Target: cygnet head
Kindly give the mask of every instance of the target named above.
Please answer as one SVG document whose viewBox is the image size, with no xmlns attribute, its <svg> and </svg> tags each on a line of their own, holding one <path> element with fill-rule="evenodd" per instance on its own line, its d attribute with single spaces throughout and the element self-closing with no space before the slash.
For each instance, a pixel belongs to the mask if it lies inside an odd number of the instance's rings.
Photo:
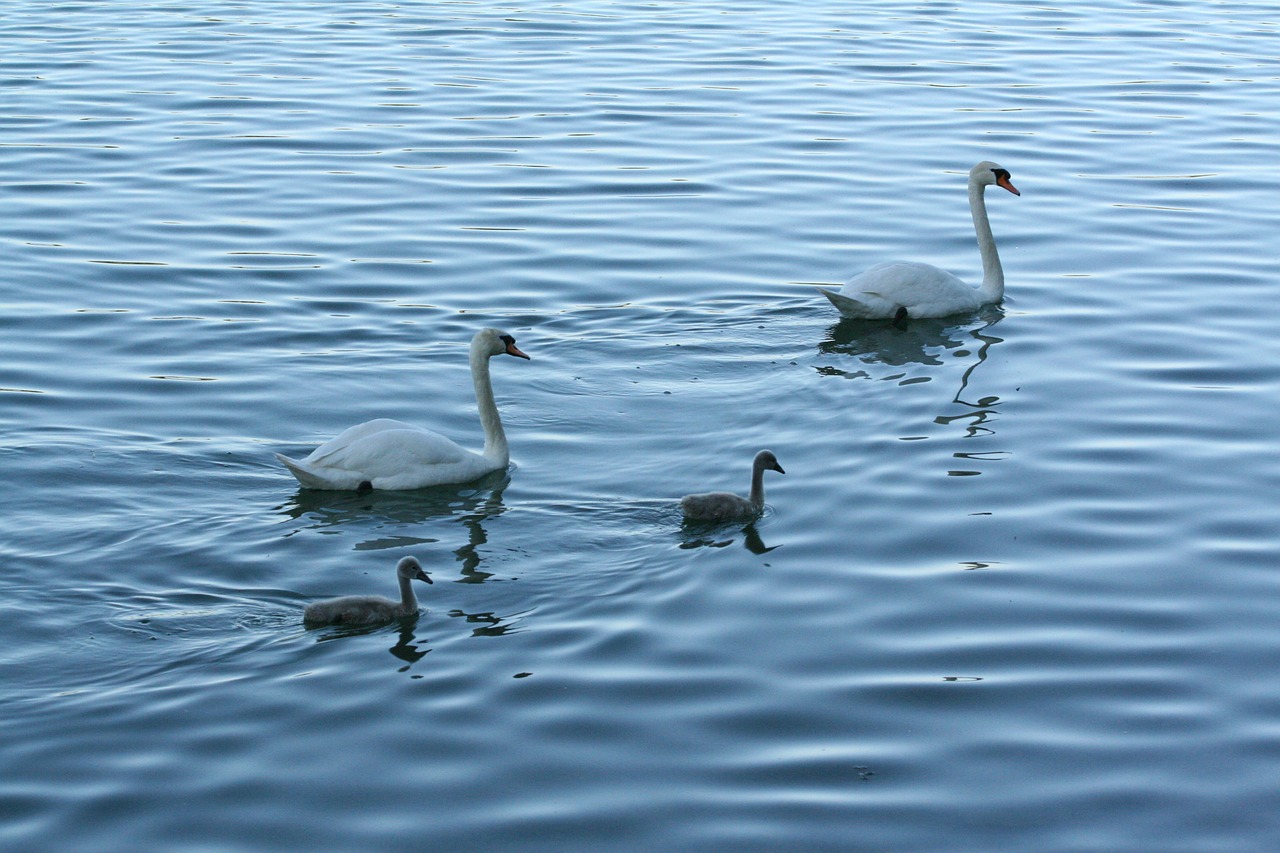
<svg viewBox="0 0 1280 853">
<path fill-rule="evenodd" d="M 433 583 L 432 579 L 424 570 L 418 560 L 411 556 L 406 556 L 399 561 L 397 565 L 397 573 L 399 577 L 414 580 L 422 580 L 429 584 Z"/>
<path fill-rule="evenodd" d="M 762 450 L 754 457 L 754 466 L 762 470 L 770 470 L 785 474 L 784 470 L 780 465 L 774 453 L 769 450 Z"/>
<path fill-rule="evenodd" d="M 991 161 L 981 161 L 970 170 L 970 184 L 976 183 L 983 186 L 996 185 L 1016 195 L 1021 195 L 1011 182 L 1011 176 L 1008 170 Z"/>
<path fill-rule="evenodd" d="M 514 336 L 502 330 L 488 327 L 477 332 L 473 339 L 472 346 L 473 350 L 478 350 L 491 357 L 498 355 L 506 354 L 529 360 L 531 360 L 529 356 L 516 347 Z"/>
</svg>

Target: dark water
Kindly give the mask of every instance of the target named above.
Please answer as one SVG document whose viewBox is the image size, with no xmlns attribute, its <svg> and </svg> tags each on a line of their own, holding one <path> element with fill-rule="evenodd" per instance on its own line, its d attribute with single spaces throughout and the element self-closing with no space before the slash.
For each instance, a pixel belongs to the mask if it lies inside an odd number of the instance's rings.
<svg viewBox="0 0 1280 853">
<path fill-rule="evenodd" d="M 965 4 L 398 4 L 12 3 L 0 9 L 0 248 L 0 458 L 6 481 L 0 496 L 0 848 L 16 850 L 805 850 L 1267 851 L 1280 846 L 1280 578 L 1276 575 L 1280 340 L 1277 6 L 1247 3 Z M 466 368 L 466 342 L 484 324 L 508 329 L 534 360 L 496 359 L 492 372 L 516 467 L 467 487 L 366 495 L 301 492 L 271 452 L 302 453 L 350 424 L 381 415 L 427 424 L 474 448 L 482 442 Z M 979 266 L 964 196 L 964 173 L 980 158 L 1000 161 L 1023 193 L 988 201 L 1010 288 L 1003 308 L 895 327 L 842 321 L 815 290 L 889 257 L 929 260 L 976 282 Z M 394 562 L 412 553 L 434 574 L 419 620 L 369 631 L 302 630 L 303 604 L 336 593 L 391 592 Z M 788 471 L 767 479 L 769 512 L 750 528 L 683 529 L 675 500 L 712 487 L 745 490 L 751 454 L 767 445 Z"/>
</svg>

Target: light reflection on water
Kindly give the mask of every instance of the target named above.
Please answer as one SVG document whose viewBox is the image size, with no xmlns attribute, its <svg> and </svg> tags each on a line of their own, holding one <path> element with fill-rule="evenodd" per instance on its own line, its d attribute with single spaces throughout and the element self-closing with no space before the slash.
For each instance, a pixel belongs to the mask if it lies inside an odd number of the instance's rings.
<svg viewBox="0 0 1280 853">
<path fill-rule="evenodd" d="M 7 476 L 0 511 L 0 703 L 10 711 L 0 758 L 0 845 L 21 849 L 278 849 L 510 849 L 1259 850 L 1275 847 L 1275 512 L 1275 256 L 1275 21 L 1250 4 L 1027 8 L 1005 4 L 631 7 L 592 2 L 534 10 L 480 3 L 355 7 L 249 3 L 210 14 L 160 4 L 16 5 L 0 23 L 6 268 L 0 287 L 0 460 Z M 480 443 L 464 351 L 478 325 L 511 329 L 534 361 L 493 378 L 514 458 L 511 470 L 462 487 L 361 495 L 302 491 L 274 459 L 372 417 L 399 417 Z M 884 258 L 920 257 L 962 274 L 975 264 L 962 176 L 987 156 L 1012 169 L 1020 205 L 991 210 L 1010 298 L 974 316 L 893 324 L 842 321 L 816 291 Z M 436 577 L 417 619 L 361 631 L 304 630 L 301 607 L 325 595 L 381 591 L 389 565 L 414 553 Z M 785 462 L 760 520 L 708 528 L 682 524 L 680 495 L 744 485 L 744 460 L 767 445 Z"/>
</svg>

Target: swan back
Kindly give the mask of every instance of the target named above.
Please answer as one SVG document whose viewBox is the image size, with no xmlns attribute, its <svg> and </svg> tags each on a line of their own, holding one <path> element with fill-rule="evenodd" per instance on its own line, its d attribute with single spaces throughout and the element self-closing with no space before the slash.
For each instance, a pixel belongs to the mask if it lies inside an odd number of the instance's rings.
<svg viewBox="0 0 1280 853">
<path fill-rule="evenodd" d="M 346 596 L 312 603 L 304 609 L 304 623 L 310 626 L 327 625 L 374 625 L 417 614 L 418 604 L 411 585 L 411 580 L 421 580 L 431 585 L 432 581 L 416 558 L 407 555 L 397 563 L 397 576 L 402 598 L 398 601 L 378 596 Z"/>
</svg>

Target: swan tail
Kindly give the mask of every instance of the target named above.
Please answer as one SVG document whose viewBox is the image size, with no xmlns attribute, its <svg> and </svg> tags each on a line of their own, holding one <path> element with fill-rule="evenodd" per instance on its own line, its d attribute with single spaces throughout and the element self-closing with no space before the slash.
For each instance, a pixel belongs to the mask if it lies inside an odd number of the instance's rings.
<svg viewBox="0 0 1280 853">
<path fill-rule="evenodd" d="M 858 319 L 869 319 L 875 316 L 868 305 L 856 299 L 841 294 L 826 288 L 819 288 L 820 292 L 830 301 L 843 317 Z"/>
<path fill-rule="evenodd" d="M 288 468 L 303 487 L 317 489 L 330 489 L 334 488 L 333 484 L 321 476 L 308 469 L 304 463 L 286 456 L 280 453 L 274 453 L 275 457 Z"/>
</svg>

